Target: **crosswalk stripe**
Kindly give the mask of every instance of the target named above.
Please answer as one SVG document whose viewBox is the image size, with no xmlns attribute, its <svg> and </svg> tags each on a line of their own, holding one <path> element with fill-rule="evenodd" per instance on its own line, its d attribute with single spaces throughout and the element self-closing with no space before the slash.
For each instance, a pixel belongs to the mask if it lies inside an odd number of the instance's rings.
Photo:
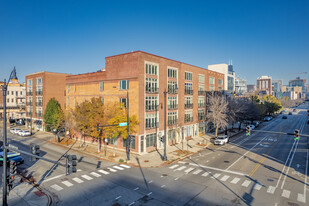
<svg viewBox="0 0 309 206">
<path fill-rule="evenodd" d="M 305 198 L 304 194 L 302 194 L 298 193 L 297 201 L 298 200 L 300 202 L 305 203 L 306 202 L 306 198 Z"/>
<path fill-rule="evenodd" d="M 183 172 L 188 173 L 194 170 L 194 168 L 190 168 L 186 170 Z"/>
<path fill-rule="evenodd" d="M 224 175 L 221 179 L 221 181 L 225 181 L 231 176 L 225 175 Z"/>
<path fill-rule="evenodd" d="M 291 197 L 290 196 L 290 191 L 288 190 L 283 190 L 282 195 L 280 196 L 287 198 Z"/>
<path fill-rule="evenodd" d="M 256 183 L 254 187 L 255 190 L 260 190 L 262 186 L 260 183 Z"/>
<path fill-rule="evenodd" d="M 251 182 L 252 181 L 246 180 L 245 180 L 242 185 L 244 187 L 248 187 Z"/>
<path fill-rule="evenodd" d="M 83 183 L 84 181 L 76 177 L 71 180 L 73 180 L 78 183 Z"/>
<path fill-rule="evenodd" d="M 63 181 L 62 184 L 67 185 L 65 186 L 70 187 L 74 185 L 68 181 Z"/>
<path fill-rule="evenodd" d="M 239 182 L 240 178 L 235 177 L 231 182 L 233 184 L 237 184 Z"/>
<path fill-rule="evenodd" d="M 125 168 L 131 168 L 131 166 L 123 164 L 121 164 L 119 165 Z"/>
<path fill-rule="evenodd" d="M 217 178 L 222 174 L 217 173 L 211 177 L 213 179 Z"/>
<path fill-rule="evenodd" d="M 124 170 L 124 168 L 117 166 L 112 166 L 115 168 L 119 170 Z"/>
<path fill-rule="evenodd" d="M 180 171 L 186 168 L 186 166 L 182 166 L 178 168 L 175 170 Z"/>
<path fill-rule="evenodd" d="M 209 173 L 207 172 L 206 172 L 201 175 L 205 177 L 209 175 Z"/>
<path fill-rule="evenodd" d="M 84 175 L 80 176 L 87 180 L 92 180 L 93 178 L 87 175 Z"/>
<path fill-rule="evenodd" d="M 99 172 L 104 174 L 107 175 L 110 173 L 104 170 L 98 170 Z"/>
<path fill-rule="evenodd" d="M 96 177 L 100 177 L 101 175 L 97 173 L 93 172 L 90 173 L 90 174 Z"/>
<path fill-rule="evenodd" d="M 195 175 L 199 174 L 199 173 L 203 171 L 199 169 L 194 172 L 192 173 Z"/>
<path fill-rule="evenodd" d="M 173 169 L 179 166 L 180 165 L 174 165 L 168 168 Z"/>
<path fill-rule="evenodd" d="M 273 194 L 274 193 L 276 188 L 272 186 L 269 186 L 267 190 L 267 193 L 269 193 Z"/>
<path fill-rule="evenodd" d="M 57 191 L 62 191 L 60 190 L 64 189 L 56 184 L 52 185 L 51 188 L 55 189 Z"/>
<path fill-rule="evenodd" d="M 117 170 L 110 168 L 106 168 L 108 169 L 112 172 L 117 172 Z"/>
</svg>

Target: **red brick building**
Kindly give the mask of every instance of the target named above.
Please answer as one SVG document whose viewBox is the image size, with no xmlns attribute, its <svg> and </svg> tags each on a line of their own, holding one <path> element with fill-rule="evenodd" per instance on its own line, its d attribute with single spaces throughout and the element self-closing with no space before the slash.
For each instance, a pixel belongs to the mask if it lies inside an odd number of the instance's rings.
<svg viewBox="0 0 309 206">
<path fill-rule="evenodd" d="M 193 138 L 197 136 L 199 132 L 199 123 L 205 121 L 205 91 L 222 91 L 225 83 L 223 74 L 181 62 L 140 51 L 136 51 L 128 53 L 107 57 L 105 68 L 98 72 L 68 76 L 66 79 L 66 88 L 67 94 L 66 101 L 67 107 L 74 108 L 75 105 L 93 97 L 100 97 L 102 102 L 111 101 L 117 101 L 127 103 L 126 95 L 128 90 L 129 96 L 129 110 L 130 115 L 137 115 L 140 122 L 137 134 L 135 134 L 131 145 L 131 151 L 141 154 L 164 146 L 160 140 L 164 133 L 164 90 L 168 91 L 166 99 L 167 105 L 166 113 L 167 123 L 167 133 L 169 145 L 180 142 L 186 139 Z M 113 142 L 119 148 L 125 148 L 122 139 Z"/>
</svg>

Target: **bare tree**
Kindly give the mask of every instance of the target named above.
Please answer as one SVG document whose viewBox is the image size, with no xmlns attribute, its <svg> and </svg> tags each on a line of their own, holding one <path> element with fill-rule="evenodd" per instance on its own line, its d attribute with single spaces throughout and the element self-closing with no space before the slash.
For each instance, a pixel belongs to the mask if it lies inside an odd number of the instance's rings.
<svg viewBox="0 0 309 206">
<path fill-rule="evenodd" d="M 240 98 L 230 97 L 228 103 L 228 110 L 229 110 L 228 114 L 229 122 L 232 123 L 232 129 L 234 129 L 234 124 L 235 122 L 239 122 L 240 123 L 239 128 L 240 131 L 241 123 L 244 119 L 244 115 L 245 117 L 248 101 L 248 99 L 246 98 Z"/>
<path fill-rule="evenodd" d="M 207 115 L 207 119 L 214 124 L 215 129 L 216 128 L 215 132 L 215 136 L 219 135 L 218 134 L 218 129 L 220 128 L 224 128 L 228 126 L 228 104 L 225 99 L 224 96 L 225 95 L 215 94 L 214 93 L 209 96 L 209 111 Z"/>
</svg>

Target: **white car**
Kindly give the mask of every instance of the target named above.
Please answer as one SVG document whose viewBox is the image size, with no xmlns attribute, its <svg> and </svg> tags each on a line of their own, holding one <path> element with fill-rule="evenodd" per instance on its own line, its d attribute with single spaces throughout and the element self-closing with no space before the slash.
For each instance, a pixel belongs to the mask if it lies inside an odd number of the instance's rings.
<svg viewBox="0 0 309 206">
<path fill-rule="evenodd" d="M 10 133 L 15 133 L 16 128 L 12 128 L 11 130 L 10 128 Z"/>
<path fill-rule="evenodd" d="M 19 133 L 19 135 L 24 136 L 31 136 L 31 135 L 30 131 L 26 130 L 23 130 L 23 131 Z"/>
<path fill-rule="evenodd" d="M 16 134 L 18 134 L 19 130 L 20 131 L 22 130 L 18 128 L 14 128 L 16 129 L 11 133 Z"/>
<path fill-rule="evenodd" d="M 214 144 L 217 145 L 223 145 L 229 142 L 229 137 L 225 135 L 221 136 L 219 136 L 215 139 Z"/>
</svg>

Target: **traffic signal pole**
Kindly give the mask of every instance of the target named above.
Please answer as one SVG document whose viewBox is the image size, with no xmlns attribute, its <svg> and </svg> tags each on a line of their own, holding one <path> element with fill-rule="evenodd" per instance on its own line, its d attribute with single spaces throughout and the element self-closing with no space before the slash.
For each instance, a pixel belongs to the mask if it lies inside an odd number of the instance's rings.
<svg viewBox="0 0 309 206">
<path fill-rule="evenodd" d="M 166 124 L 166 100 L 167 92 L 165 88 L 164 95 L 164 152 L 163 161 L 167 161 L 166 147 L 167 145 L 167 134 L 165 133 L 167 133 L 166 129 L 167 131 Z"/>
<path fill-rule="evenodd" d="M 7 142 L 7 126 L 6 109 L 6 105 L 7 99 L 6 101 L 7 89 L 7 84 L 5 79 L 2 87 L 3 93 L 3 111 L 4 115 L 3 122 L 3 178 L 2 182 L 3 186 L 3 206 L 7 206 L 7 148 L 6 150 Z"/>
</svg>

